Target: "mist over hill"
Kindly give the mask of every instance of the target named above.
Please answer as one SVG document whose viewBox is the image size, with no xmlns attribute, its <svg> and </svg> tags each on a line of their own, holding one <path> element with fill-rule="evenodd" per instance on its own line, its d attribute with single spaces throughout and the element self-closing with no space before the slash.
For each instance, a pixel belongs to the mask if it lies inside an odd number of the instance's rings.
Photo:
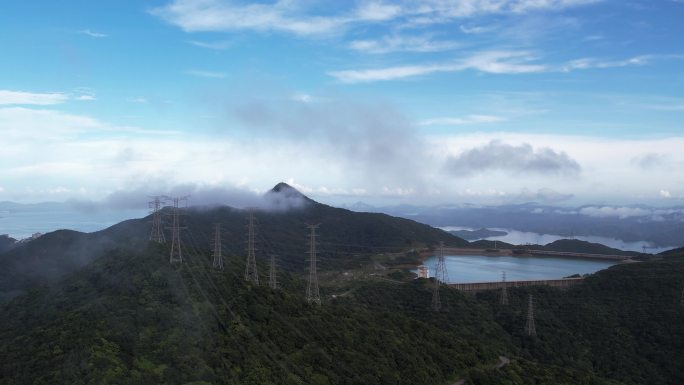
<svg viewBox="0 0 684 385">
<path fill-rule="evenodd" d="M 0 235 L 0 254 L 1 254 L 9 250 L 15 246 L 17 242 L 17 240 L 13 238 L 8 235 Z"/>
<path fill-rule="evenodd" d="M 307 224 L 319 224 L 320 269 L 354 268 L 367 263 L 373 253 L 397 252 L 428 247 L 442 242 L 455 247 L 467 246 L 468 242 L 446 232 L 411 220 L 378 213 L 358 213 L 317 203 L 286 184 L 280 183 L 264 195 L 259 206 L 252 209 L 257 220 L 256 237 L 259 257 L 265 259 L 272 254 L 277 254 L 281 268 L 292 270 L 307 267 L 308 233 Z M 106 252 L 116 249 L 135 251 L 144 248 L 149 239 L 152 217 L 131 219 L 97 232 L 85 233 L 69 230 L 51 232 L 23 245 L 11 249 L 0 255 L 0 290 L 7 292 L 26 288 L 41 282 L 51 282 L 90 263 Z M 241 258 L 245 253 L 248 210 L 216 205 L 202 207 L 191 207 L 182 210 L 182 222 L 181 241 L 186 252 L 204 253 L 209 254 L 216 222 L 221 224 L 223 251 L 229 258 Z M 163 208 L 164 228 L 169 226 L 172 208 Z M 166 238 L 170 239 L 170 231 L 166 228 Z"/>
<path fill-rule="evenodd" d="M 583 284 L 564 290 L 547 287 L 510 288 L 508 305 L 500 305 L 498 290 L 471 295 L 447 288 L 440 289 L 443 307 L 439 313 L 429 310 L 434 284 L 423 279 L 405 281 L 363 280 L 337 286 L 322 282 L 323 305 L 308 305 L 304 298 L 306 283 L 299 275 L 280 270 L 280 289 L 252 285 L 243 280 L 244 260 L 231 258 L 222 272 L 211 268 L 209 255 L 189 255 L 183 264 L 168 264 L 168 248 L 151 242 L 139 250 L 113 249 L 48 285 L 41 285 L 0 305 L 0 341 L 4 359 L 0 361 L 0 383 L 21 385 L 37 383 L 198 384 L 451 384 L 462 379 L 466 385 L 496 384 L 545 385 L 567 384 L 622 385 L 682 383 L 684 370 L 681 366 L 684 342 L 683 307 L 679 305 L 684 261 L 680 255 L 657 261 L 615 266 L 586 279 Z M 534 296 L 537 335 L 531 338 L 524 332 L 529 294 Z"/>
<path fill-rule="evenodd" d="M 684 270 L 681 249 L 665 253 L 660 260 L 615 266 L 587 278 L 582 284 L 565 290 L 547 287 L 510 288 L 509 306 L 500 304 L 498 291 L 468 295 L 446 287 L 438 288 L 443 306 L 438 313 L 429 308 L 436 289 L 433 280 L 413 279 L 398 262 L 383 275 L 360 273 L 359 266 L 378 264 L 371 256 L 417 255 L 415 251 L 441 242 L 454 247 L 472 246 L 467 241 L 421 223 L 377 213 L 358 213 L 317 203 L 287 185 L 279 184 L 264 197 L 270 204 L 252 210 L 257 219 L 258 267 L 263 273 L 267 254 L 278 251 L 278 289 L 245 281 L 244 237 L 247 210 L 222 206 L 183 208 L 183 263 L 169 264 L 169 245 L 149 241 L 150 217 L 128 220 L 96 233 L 58 230 L 0 253 L 0 340 L 4 359 L 0 361 L 0 384 L 66 383 L 171 384 L 449 384 L 462 380 L 464 384 L 560 384 L 633 385 L 645 383 L 680 383 L 683 379 L 684 332 L 679 298 Z M 322 305 L 311 305 L 305 300 L 307 224 L 320 224 L 319 265 Z M 224 270 L 211 268 L 211 236 L 215 223 L 221 223 L 226 262 Z M 568 239 L 543 246 L 549 250 L 581 249 L 587 252 L 619 252 L 601 245 Z M 537 337 L 526 336 L 524 329 L 529 295 L 535 295 Z M 354 279 L 335 279 L 341 271 L 356 271 Z M 473 245 L 488 246 L 484 240 Z M 169 206 L 161 213 L 172 214 Z"/>
</svg>

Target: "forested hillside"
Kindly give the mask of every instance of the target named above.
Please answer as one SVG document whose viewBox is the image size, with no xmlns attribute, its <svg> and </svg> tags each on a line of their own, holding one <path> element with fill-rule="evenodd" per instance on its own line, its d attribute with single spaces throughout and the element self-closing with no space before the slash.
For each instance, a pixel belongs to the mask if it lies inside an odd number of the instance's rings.
<svg viewBox="0 0 684 385">
<path fill-rule="evenodd" d="M 282 269 L 299 270 L 306 266 L 306 257 L 308 233 L 307 224 L 320 224 L 320 252 L 324 257 L 319 267 L 323 270 L 356 267 L 368 263 L 372 254 L 402 251 L 434 245 L 440 242 L 459 247 L 467 246 L 468 242 L 441 230 L 409 220 L 376 213 L 358 213 L 325 205 L 313 201 L 282 182 L 268 192 L 263 200 L 269 204 L 254 210 L 256 221 L 256 240 L 260 255 L 278 254 Z M 90 233 L 62 230 L 46 234 L 35 240 L 0 254 L 0 294 L 25 289 L 33 285 L 52 281 L 89 264 L 104 253 L 117 249 L 134 251 L 141 250 L 149 239 L 152 217 L 125 221 L 101 231 Z M 182 209 L 181 240 L 187 251 L 208 249 L 213 239 L 215 223 L 221 223 L 223 250 L 228 255 L 245 255 L 248 211 L 225 206 Z M 171 237 L 169 230 L 172 208 L 168 207 L 163 210 L 163 223 L 167 239 Z M 288 205 L 293 200 L 298 203 L 293 206 Z"/>
<path fill-rule="evenodd" d="M 189 255 L 183 265 L 169 265 L 166 247 L 152 244 L 141 253 L 115 249 L 51 287 L 38 287 L 4 305 L 0 314 L 0 345 L 4 349 L 0 366 L 0 384 L 64 383 L 79 384 L 448 384 L 462 378 L 469 384 L 676 384 L 684 382 L 684 307 L 679 304 L 684 274 L 684 261 L 680 258 L 616 266 L 587 279 L 585 283 L 565 292 L 547 287 L 510 289 L 510 306 L 499 305 L 498 292 L 486 292 L 473 296 L 442 287 L 443 312 L 429 311 L 433 285 L 425 279 L 405 282 L 361 281 L 342 287 L 323 286 L 323 306 L 308 305 L 304 299 L 305 283 L 295 275 L 280 271 L 280 290 L 250 285 L 243 281 L 244 263 L 233 257 L 224 271 L 211 270 L 209 257 Z M 523 332 L 528 294 L 534 294 L 538 337 L 528 337 Z M 500 355 L 511 359 L 511 363 L 496 370 Z"/>
</svg>

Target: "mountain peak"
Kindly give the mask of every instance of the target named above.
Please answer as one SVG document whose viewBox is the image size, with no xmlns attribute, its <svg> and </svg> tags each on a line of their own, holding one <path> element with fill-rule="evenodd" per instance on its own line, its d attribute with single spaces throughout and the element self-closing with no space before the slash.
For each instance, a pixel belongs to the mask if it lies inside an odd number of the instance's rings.
<svg viewBox="0 0 684 385">
<path fill-rule="evenodd" d="M 281 183 L 276 184 L 270 191 L 275 193 L 286 192 L 286 193 L 295 192 L 301 195 L 303 195 L 303 194 L 293 187 L 288 184 L 284 182 L 279 182 Z"/>
<path fill-rule="evenodd" d="M 282 209 L 288 209 L 300 207 L 307 204 L 315 202 L 299 191 L 295 188 L 284 182 L 280 182 L 265 194 L 265 197 L 268 201 L 271 208 Z"/>
</svg>

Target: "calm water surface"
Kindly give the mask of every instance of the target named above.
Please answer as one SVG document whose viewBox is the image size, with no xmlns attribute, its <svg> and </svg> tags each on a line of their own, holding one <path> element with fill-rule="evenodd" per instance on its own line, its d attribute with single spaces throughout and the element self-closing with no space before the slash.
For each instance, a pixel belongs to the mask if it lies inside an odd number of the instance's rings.
<svg viewBox="0 0 684 385">
<path fill-rule="evenodd" d="M 561 278 L 575 274 L 586 274 L 595 272 L 616 264 L 612 261 L 603 260 L 545 257 L 493 256 L 459 255 L 459 256 L 446 256 L 446 263 L 450 283 L 475 282 L 500 281 L 502 272 L 506 270 L 507 280 L 520 280 L 553 279 Z M 434 275 L 435 265 L 438 259 L 434 256 L 424 260 L 424 265 L 428 266 L 430 277 Z"/>
<path fill-rule="evenodd" d="M 17 239 L 26 238 L 37 232 L 45 233 L 61 229 L 68 229 L 85 232 L 91 232 L 101 230 L 124 220 L 143 217 L 149 214 L 146 209 L 136 210 L 94 210 L 88 211 L 68 209 L 61 207 L 36 208 L 28 206 L 29 207 L 14 207 L 10 209 L 0 209 L 0 235 L 7 234 Z"/>
</svg>

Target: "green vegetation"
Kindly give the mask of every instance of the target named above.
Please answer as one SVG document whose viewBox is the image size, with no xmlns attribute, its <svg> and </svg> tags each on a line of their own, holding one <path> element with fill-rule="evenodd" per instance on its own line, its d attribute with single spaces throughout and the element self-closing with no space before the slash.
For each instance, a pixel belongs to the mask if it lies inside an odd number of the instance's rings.
<svg viewBox="0 0 684 385">
<path fill-rule="evenodd" d="M 344 288 L 323 287 L 324 306 L 308 306 L 304 300 L 304 282 L 297 276 L 281 271 L 282 290 L 244 284 L 242 258 L 230 257 L 226 272 L 209 269 L 209 258 L 187 255 L 183 266 L 169 266 L 165 247 L 150 244 L 144 251 L 114 250 L 53 285 L 35 288 L 3 306 L 0 313 L 0 345 L 4 354 L 0 364 L 0 384 L 70 383 L 77 384 L 449 384 L 463 377 L 467 384 L 670 384 L 684 383 L 684 308 L 679 305 L 684 265 L 682 258 L 616 266 L 587 279 L 584 284 L 564 291 L 546 287 L 511 289 L 509 307 L 498 305 L 498 292 L 484 292 L 474 296 L 443 288 L 441 294 L 445 312 L 430 312 L 431 284 L 422 278 L 408 283 L 374 282 L 353 282 Z M 531 339 L 523 334 L 525 300 L 530 292 L 535 296 L 538 338 Z M 495 369 L 500 355 L 513 359 L 511 363 Z"/>
<path fill-rule="evenodd" d="M 579 253 L 598 254 L 617 255 L 636 256 L 641 254 L 639 253 L 626 251 L 609 247 L 598 243 L 593 243 L 585 241 L 573 239 L 561 239 L 542 246 L 538 245 L 533 245 L 529 247 L 538 250 L 564 252 L 572 252 Z"/>
<path fill-rule="evenodd" d="M 469 241 L 475 240 L 488 237 L 500 236 L 504 236 L 508 234 L 507 232 L 503 231 L 496 230 L 492 230 L 485 228 L 481 228 L 476 230 L 453 230 L 449 231 L 449 233 Z"/>
<path fill-rule="evenodd" d="M 525 290 L 512 290 L 511 307 L 496 311 L 497 292 L 482 292 L 477 298 L 491 304 L 497 321 L 511 336 L 515 344 L 523 349 L 523 357 L 542 364 L 591 372 L 603 378 L 619 381 L 626 384 L 684 384 L 684 308 L 679 301 L 684 282 L 684 258 L 677 257 L 651 262 L 617 265 L 587 278 L 583 284 L 562 292 L 548 287 L 538 287 Z M 537 332 L 540 336 L 534 340 L 525 339 L 519 322 L 524 316 L 524 305 L 527 293 L 534 294 Z"/>
<path fill-rule="evenodd" d="M 680 248 L 672 249 L 661 253 L 659 254 L 660 256 L 673 257 L 684 257 L 684 246 Z"/>
<path fill-rule="evenodd" d="M 17 240 L 7 235 L 0 235 L 0 254 L 5 252 L 9 250 L 15 246 L 17 241 Z"/>
<path fill-rule="evenodd" d="M 34 383 L 106 383 L 139 384 L 162 383 L 183 384 L 198 381 L 219 384 L 326 384 L 353 383 L 442 384 L 479 362 L 495 360 L 499 352 L 509 350 L 503 331 L 493 321 L 484 306 L 455 292 L 444 292 L 444 301 L 452 310 L 435 318 L 426 312 L 431 293 L 424 280 L 407 285 L 360 284 L 353 295 L 332 300 L 327 294 L 324 307 L 311 307 L 303 301 L 304 283 L 286 273 L 281 275 L 282 291 L 245 285 L 241 277 L 244 266 L 231 262 L 226 272 L 211 271 L 206 266 L 209 261 L 189 258 L 182 267 L 169 266 L 164 248 L 150 248 L 144 253 L 112 252 L 53 287 L 38 288 L 16 299 L 2 309 L 0 341 L 5 355 L 0 364 L 3 383 L 23 384 Z"/>
<path fill-rule="evenodd" d="M 642 254 L 637 252 L 620 250 L 596 243 L 573 239 L 561 239 L 545 245 L 514 245 L 500 241 L 496 242 L 489 240 L 479 240 L 471 243 L 471 247 L 489 249 L 493 249 L 495 246 L 501 249 L 523 249 L 528 248 L 534 250 L 561 252 L 568 252 L 594 254 L 617 255 L 621 255 L 633 257 L 641 256 Z"/>
<path fill-rule="evenodd" d="M 277 254 L 281 268 L 291 271 L 302 271 L 306 266 L 307 223 L 321 223 L 319 241 L 321 260 L 319 267 L 324 270 L 353 269 L 371 263 L 371 256 L 381 253 L 393 253 L 422 248 L 443 241 L 448 245 L 459 247 L 467 246 L 468 242 L 435 228 L 409 220 L 376 213 L 358 213 L 321 204 L 307 200 L 303 207 L 286 211 L 256 211 L 257 226 L 257 242 L 261 255 Z M 87 234 L 66 230 L 55 231 L 0 255 L 0 291 L 20 290 L 47 282 L 54 282 L 69 273 L 86 266 L 102 254 L 115 249 L 140 250 L 148 240 L 151 217 L 122 222 L 103 231 Z M 214 224 L 221 223 L 224 234 L 223 243 L 224 251 L 237 256 L 245 252 L 246 211 L 223 206 L 210 209 L 191 209 L 183 219 L 184 223 L 190 230 L 184 233 L 183 242 L 198 249 L 205 249 L 209 247 Z M 418 263 L 418 254 L 414 253 L 408 258 L 398 259 L 396 263 Z"/>
<path fill-rule="evenodd" d="M 684 384 L 684 306 L 679 304 L 684 283 L 684 249 L 673 250 L 649 262 L 618 265 L 589 277 L 582 284 L 563 291 L 548 287 L 510 288 L 510 306 L 499 305 L 499 291 L 466 294 L 443 287 L 440 292 L 444 312 L 430 312 L 433 283 L 396 268 L 417 261 L 420 249 L 442 242 L 461 248 L 469 243 L 442 231 L 411 221 L 378 214 L 356 213 L 306 201 L 303 207 L 285 212 L 257 212 L 259 255 L 279 254 L 279 290 L 244 283 L 244 212 L 227 207 L 190 211 L 185 224 L 183 265 L 169 265 L 167 246 L 148 243 L 149 219 L 127 221 L 92 235 L 64 230 L 51 233 L 0 255 L 0 384 L 423 384 L 450 384 L 462 379 L 468 384 L 594 384 L 599 385 Z M 306 223 L 320 223 L 320 254 L 322 306 L 309 306 L 304 300 Z M 224 252 L 228 255 L 225 271 L 211 270 L 207 236 L 218 221 L 225 231 Z M 534 294 L 538 336 L 532 339 L 523 333 L 527 295 Z M 383 276 L 369 275 L 369 271 L 383 270 Z M 260 260 L 260 272 L 268 270 Z"/>
</svg>

